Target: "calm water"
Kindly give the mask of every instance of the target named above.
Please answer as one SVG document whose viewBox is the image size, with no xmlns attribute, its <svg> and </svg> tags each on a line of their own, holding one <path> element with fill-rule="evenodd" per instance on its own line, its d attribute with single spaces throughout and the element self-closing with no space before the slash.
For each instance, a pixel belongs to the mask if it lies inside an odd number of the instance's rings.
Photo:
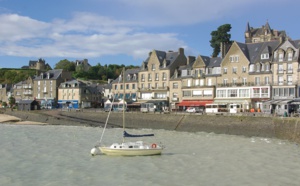
<svg viewBox="0 0 300 186">
<path fill-rule="evenodd" d="M 160 130 L 140 130 L 130 131 L 131 133 L 154 132 L 157 136 L 151 139 L 162 142 L 167 146 L 162 156 L 136 157 L 111 157 L 103 155 L 92 157 L 89 152 L 99 139 L 102 131 L 100 128 L 60 126 L 22 126 L 1 124 L 0 129 L 0 139 L 1 143 L 0 154 L 0 185 L 25 185 L 46 186 L 77 185 L 81 186 L 92 185 L 132 186 L 139 185 L 147 186 L 160 185 L 172 186 L 193 185 L 263 185 L 300 185 L 300 149 L 298 145 L 284 141 L 273 139 L 251 138 L 203 133 L 195 133 L 175 132 Z M 114 142 L 116 138 L 120 139 L 122 133 L 121 129 L 107 129 L 103 141 L 107 143 Z"/>
</svg>

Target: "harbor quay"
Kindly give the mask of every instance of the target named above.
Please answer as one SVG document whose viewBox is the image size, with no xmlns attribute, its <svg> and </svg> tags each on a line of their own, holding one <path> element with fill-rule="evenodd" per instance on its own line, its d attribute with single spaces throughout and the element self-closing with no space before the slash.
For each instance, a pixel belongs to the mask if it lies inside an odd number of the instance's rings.
<svg viewBox="0 0 300 186">
<path fill-rule="evenodd" d="M 125 118 L 127 128 L 138 129 L 146 128 L 149 129 L 160 129 L 187 132 L 202 132 L 232 135 L 240 135 L 248 137 L 257 137 L 274 138 L 291 141 L 300 144 L 300 127 L 298 125 L 300 118 L 296 117 L 279 117 L 258 115 L 228 115 L 198 114 L 176 113 L 162 114 L 164 113 L 153 113 L 127 112 Z M 83 126 L 98 127 L 104 127 L 108 114 L 108 112 L 98 110 L 88 109 L 78 111 L 54 110 L 24 111 L 12 111 L 7 109 L 2 111 L 1 113 L 19 118 L 23 121 L 29 121 L 38 122 L 49 125 Z M 122 112 L 111 112 L 107 126 L 109 128 L 122 128 Z"/>
</svg>

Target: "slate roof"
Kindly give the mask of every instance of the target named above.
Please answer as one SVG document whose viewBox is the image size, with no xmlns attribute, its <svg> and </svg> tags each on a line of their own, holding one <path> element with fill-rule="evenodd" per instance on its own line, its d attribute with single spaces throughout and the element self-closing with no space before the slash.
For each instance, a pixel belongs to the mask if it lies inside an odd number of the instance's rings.
<svg viewBox="0 0 300 186">
<path fill-rule="evenodd" d="M 48 79 L 47 77 L 47 74 L 50 73 L 50 77 L 49 79 L 51 80 L 55 80 L 59 78 L 62 73 L 63 69 L 53 69 L 55 70 L 50 70 L 42 74 L 44 75 L 42 79 L 41 74 L 35 77 L 34 80 Z"/>
<path fill-rule="evenodd" d="M 136 68 L 134 69 L 127 69 L 125 72 L 125 82 L 137 82 L 138 78 L 138 73 L 140 70 L 140 68 Z M 113 83 L 118 83 L 119 81 L 119 77 L 117 78 L 116 79 L 111 82 Z M 136 80 L 134 80 L 132 79 L 132 75 L 133 75 L 136 74 Z M 131 77 L 129 81 L 127 78 L 127 76 L 130 75 Z M 120 83 L 124 82 L 122 80 L 121 79 Z"/>
<path fill-rule="evenodd" d="M 268 54 L 272 55 L 273 51 L 276 50 L 280 43 L 280 41 L 276 41 L 278 40 L 274 41 L 265 42 L 253 43 L 242 43 L 236 42 L 238 46 L 250 62 L 250 64 L 252 64 L 259 60 L 261 61 L 265 61 L 260 59 L 261 54 L 266 53 L 270 53 Z M 268 60 L 266 61 L 271 61 L 269 60 Z M 270 58 L 272 57 L 271 55 Z"/>
</svg>

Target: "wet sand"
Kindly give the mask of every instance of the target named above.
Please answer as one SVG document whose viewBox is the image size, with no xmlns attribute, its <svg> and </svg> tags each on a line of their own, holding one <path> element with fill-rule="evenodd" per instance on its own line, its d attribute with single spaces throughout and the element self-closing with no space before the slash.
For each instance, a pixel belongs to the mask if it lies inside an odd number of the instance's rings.
<svg viewBox="0 0 300 186">
<path fill-rule="evenodd" d="M 24 121 L 21 119 L 17 117 L 5 114 L 0 114 L 0 123 L 16 124 L 31 125 L 44 125 L 48 123 L 37 122 L 31 121 Z"/>
</svg>

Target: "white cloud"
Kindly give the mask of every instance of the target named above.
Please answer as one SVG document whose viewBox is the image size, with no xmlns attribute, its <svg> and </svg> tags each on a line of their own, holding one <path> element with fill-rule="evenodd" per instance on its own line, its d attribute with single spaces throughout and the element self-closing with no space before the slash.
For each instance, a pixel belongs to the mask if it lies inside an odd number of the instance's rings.
<svg viewBox="0 0 300 186">
<path fill-rule="evenodd" d="M 130 55 L 136 58 L 144 58 L 150 50 L 159 48 L 165 50 L 176 47 L 182 47 L 185 43 L 178 39 L 176 34 L 172 33 L 159 33 L 155 34 L 142 31 L 141 27 L 133 22 L 124 21 L 96 15 L 88 13 L 75 13 L 73 18 L 70 20 L 56 19 L 49 23 L 36 20 L 15 14 L 8 14 L 0 15 L 0 21 L 3 23 L 0 32 L 1 41 L 0 50 L 0 55 L 17 56 L 24 56 L 28 57 L 32 56 L 55 57 L 71 57 L 75 58 L 84 56 L 88 58 L 91 57 L 99 57 L 105 55 L 125 54 Z"/>
</svg>

